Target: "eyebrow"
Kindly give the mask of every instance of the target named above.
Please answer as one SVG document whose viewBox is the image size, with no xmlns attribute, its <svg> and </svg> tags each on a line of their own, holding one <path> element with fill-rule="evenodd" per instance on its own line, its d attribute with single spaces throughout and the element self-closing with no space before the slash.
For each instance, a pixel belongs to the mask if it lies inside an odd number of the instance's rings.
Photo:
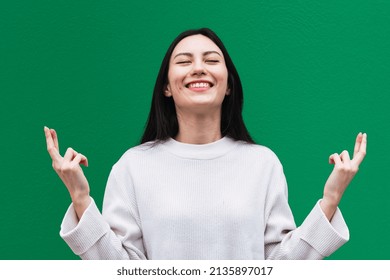
<svg viewBox="0 0 390 280">
<path fill-rule="evenodd" d="M 186 56 L 193 57 L 193 54 L 188 52 L 182 52 L 184 53 L 180 53 L 174 56 L 174 59 L 179 56 L 183 55 Z M 204 56 L 215 53 L 216 54 L 222 57 L 222 56 L 219 52 L 215 51 L 207 51 L 203 53 L 203 57 Z"/>
</svg>

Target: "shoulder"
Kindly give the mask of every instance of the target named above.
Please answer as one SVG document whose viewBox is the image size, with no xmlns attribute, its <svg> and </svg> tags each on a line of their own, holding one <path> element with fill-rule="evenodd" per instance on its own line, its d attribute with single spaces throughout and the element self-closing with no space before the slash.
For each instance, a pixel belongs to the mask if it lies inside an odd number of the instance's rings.
<svg viewBox="0 0 390 280">
<path fill-rule="evenodd" d="M 157 142 L 152 141 L 150 142 L 144 143 L 130 148 L 126 151 L 124 153 L 113 166 L 113 169 L 122 169 L 137 163 L 151 157 L 156 157 L 160 152 L 161 154 L 161 143 L 157 143 Z"/>
<path fill-rule="evenodd" d="M 237 150 L 248 158 L 252 158 L 256 159 L 270 163 L 280 164 L 279 158 L 278 157 L 273 150 L 266 146 L 258 144 L 247 143 L 242 141 L 238 141 L 238 148 Z"/>
<path fill-rule="evenodd" d="M 139 154 L 148 154 L 156 152 L 160 147 L 163 142 L 151 141 L 129 148 L 122 156 L 123 157 L 121 158 Z"/>
</svg>

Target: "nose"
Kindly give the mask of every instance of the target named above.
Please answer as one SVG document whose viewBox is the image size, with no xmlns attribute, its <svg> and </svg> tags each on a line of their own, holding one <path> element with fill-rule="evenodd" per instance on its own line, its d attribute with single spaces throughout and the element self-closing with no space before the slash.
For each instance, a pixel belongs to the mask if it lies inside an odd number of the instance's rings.
<svg viewBox="0 0 390 280">
<path fill-rule="evenodd" d="M 193 64 L 192 73 L 190 73 L 194 76 L 198 76 L 205 75 L 207 72 L 204 65 L 203 61 L 199 60 L 195 60 Z"/>
</svg>

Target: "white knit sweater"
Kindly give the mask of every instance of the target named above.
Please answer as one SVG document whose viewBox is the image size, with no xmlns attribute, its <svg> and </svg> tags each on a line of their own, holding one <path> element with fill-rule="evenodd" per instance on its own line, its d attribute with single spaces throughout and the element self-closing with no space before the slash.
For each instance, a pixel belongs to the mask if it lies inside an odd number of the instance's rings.
<svg viewBox="0 0 390 280">
<path fill-rule="evenodd" d="M 184 144 L 171 139 L 153 146 L 149 143 L 135 147 L 127 151 L 113 167 L 107 183 L 102 215 L 93 200 L 79 222 L 71 204 L 63 220 L 60 234 L 74 252 L 84 259 L 321 259 L 331 254 L 349 239 L 349 231 L 338 208 L 330 224 L 322 212 L 318 202 L 300 227 L 296 228 L 287 199 L 287 185 L 281 164 L 275 154 L 266 147 L 237 141 L 225 137 L 211 144 L 199 145 Z"/>
</svg>

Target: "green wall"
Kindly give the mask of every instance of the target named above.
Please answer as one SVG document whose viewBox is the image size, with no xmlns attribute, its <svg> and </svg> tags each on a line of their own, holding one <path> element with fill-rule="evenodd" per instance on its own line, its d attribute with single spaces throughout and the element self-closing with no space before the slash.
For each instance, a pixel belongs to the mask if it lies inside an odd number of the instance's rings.
<svg viewBox="0 0 390 280">
<path fill-rule="evenodd" d="M 351 231 L 351 240 L 329 259 L 390 259 L 389 153 L 390 133 L 388 127 L 389 120 L 390 26 L 390 2 L 377 0 L 325 1 L 300 0 L 240 1 L 179 0 L 169 1 L 27 0 L 13 1 L 1 0 L 0 5 L 0 100 L 1 132 L 0 259 L 77 259 L 59 236 L 60 223 L 70 202 L 67 191 L 53 170 L 46 150 L 43 126 L 53 127 L 59 132 L 61 153 L 70 146 L 87 155 L 90 165 L 85 171 L 91 185 L 92 195 L 101 206 L 106 180 L 111 167 L 128 148 L 138 143 L 148 114 L 154 81 L 163 56 L 172 39 L 182 30 L 206 26 L 215 30 L 225 43 L 238 69 L 243 83 L 245 96 L 244 116 L 248 127 L 257 142 L 273 149 L 283 163 L 289 186 L 289 199 L 297 224 L 301 223 L 322 194 L 323 186 L 332 169 L 328 162 L 329 154 L 347 149 L 352 153 L 355 136 L 360 131 L 368 133 L 368 154 L 358 174 L 347 191 L 340 206 Z"/>
</svg>

